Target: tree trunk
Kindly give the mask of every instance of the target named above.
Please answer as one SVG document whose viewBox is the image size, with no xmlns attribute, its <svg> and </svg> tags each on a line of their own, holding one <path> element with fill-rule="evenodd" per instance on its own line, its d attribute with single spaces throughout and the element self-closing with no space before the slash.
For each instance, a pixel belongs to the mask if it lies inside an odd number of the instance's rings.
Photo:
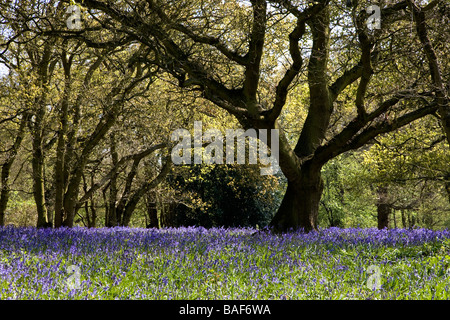
<svg viewBox="0 0 450 320">
<path fill-rule="evenodd" d="M 69 100 L 71 93 L 71 86 L 72 82 L 71 77 L 71 64 L 72 58 L 68 59 L 65 48 L 64 48 L 61 56 L 62 58 L 62 63 L 64 71 L 64 91 L 61 104 L 60 117 L 60 127 L 58 133 L 58 138 L 56 154 L 55 173 L 55 198 L 54 211 L 55 227 L 61 227 L 63 222 L 63 205 L 66 182 L 65 179 L 65 170 L 66 162 L 65 164 L 66 142 L 66 137 L 69 127 Z"/>
<path fill-rule="evenodd" d="M 0 226 L 4 226 L 4 218 L 7 206 L 9 200 L 10 190 L 9 181 L 10 171 L 13 164 L 15 160 L 20 146 L 22 142 L 25 135 L 25 131 L 26 125 L 29 120 L 29 116 L 24 114 L 21 121 L 20 127 L 11 150 L 7 156 L 6 160 L 2 166 L 1 175 L 1 180 L 0 203 Z"/>
<path fill-rule="evenodd" d="M 157 213 L 157 206 L 155 192 L 149 192 L 146 197 L 146 205 L 148 217 L 149 218 L 148 222 L 146 226 L 148 228 L 159 228 L 158 218 Z"/>
<path fill-rule="evenodd" d="M 79 189 L 84 171 L 90 155 L 93 150 L 109 131 L 112 126 L 115 122 L 119 111 L 119 103 L 117 103 L 112 107 L 112 111 L 106 115 L 104 119 L 101 120 L 87 141 L 79 157 L 81 159 L 76 163 L 68 183 L 67 191 L 64 196 L 63 209 L 65 217 L 62 225 L 69 227 L 73 227 L 74 217 L 79 207 L 77 206 L 78 200 Z"/>
<path fill-rule="evenodd" d="M 172 201 L 169 201 L 165 203 L 161 203 L 161 225 L 164 229 L 165 228 L 177 227 L 176 221 L 175 216 L 176 218 L 176 203 Z"/>
<path fill-rule="evenodd" d="M 73 227 L 74 218 L 76 213 L 77 207 L 78 190 L 80 182 L 81 179 L 77 178 L 73 184 L 69 184 L 67 191 L 64 198 L 63 207 L 63 211 L 66 218 L 63 221 L 63 226 L 68 227 Z"/>
<path fill-rule="evenodd" d="M 415 226 L 416 222 L 416 217 L 414 215 L 410 215 L 411 219 L 410 228 L 413 228 Z"/>
<path fill-rule="evenodd" d="M 146 193 L 150 191 L 150 190 L 154 185 L 153 181 L 151 182 L 147 182 L 145 183 L 138 189 L 132 194 L 125 206 L 120 213 L 122 218 L 121 223 L 122 226 L 128 226 L 131 220 L 131 218 L 139 202 Z"/>
<path fill-rule="evenodd" d="M 7 206 L 9 199 L 10 191 L 9 180 L 10 170 L 12 165 L 14 161 L 15 156 L 14 158 L 10 158 L 4 163 L 2 167 L 1 177 L 1 181 L 0 204 L 0 226 L 4 226 L 4 218 Z"/>
<path fill-rule="evenodd" d="M 86 201 L 84 205 L 86 214 L 87 223 L 87 227 L 90 228 L 95 228 L 96 226 L 96 215 L 97 217 L 94 200 L 91 198 L 90 200 Z"/>
<path fill-rule="evenodd" d="M 63 220 L 63 204 L 65 188 L 64 171 L 64 138 L 64 130 L 60 130 L 63 131 L 59 133 L 57 151 L 56 161 L 55 168 L 55 202 L 54 209 L 55 213 L 54 217 L 55 221 L 55 227 L 57 228 L 62 226 Z"/>
<path fill-rule="evenodd" d="M 37 214 L 37 227 L 45 227 L 47 223 L 47 210 L 45 196 L 45 182 L 44 167 L 45 163 L 44 146 L 44 118 L 46 113 L 45 98 L 45 92 L 39 101 L 35 102 L 38 109 L 34 116 L 34 121 L 32 125 L 32 158 L 31 162 L 32 166 L 33 194 L 36 206 Z"/>
<path fill-rule="evenodd" d="M 307 232 L 317 229 L 319 205 L 323 190 L 323 182 L 320 173 L 320 168 L 311 168 L 311 166 L 307 166 L 301 169 L 301 176 L 299 181 L 288 181 L 288 186 L 285 195 L 279 208 L 276 214 L 269 225 L 276 232 L 282 232 L 290 230 L 302 229 Z"/>
<path fill-rule="evenodd" d="M 377 191 L 378 195 L 377 209 L 378 227 L 379 230 L 390 227 L 389 226 L 389 216 L 391 212 L 391 207 L 389 203 L 388 202 L 388 188 L 386 187 L 379 187 Z"/>
<path fill-rule="evenodd" d="M 393 210 L 392 212 L 393 218 L 394 226 L 395 230 L 397 228 L 397 224 L 396 219 L 395 210 Z"/>
<path fill-rule="evenodd" d="M 9 180 L 9 174 L 11 165 L 7 163 L 5 163 L 2 167 L 1 179 L 1 183 L 0 204 L 0 226 L 4 226 L 4 219 L 5 213 L 9 199 L 9 194 L 10 192 L 8 180 Z"/>
<path fill-rule="evenodd" d="M 105 211 L 105 227 L 108 227 L 109 225 L 109 220 L 108 222 L 109 216 L 109 207 L 107 197 L 107 192 L 109 189 L 109 182 L 106 187 L 102 190 L 103 200 Z"/>
<path fill-rule="evenodd" d="M 407 224 L 407 220 L 406 216 L 405 211 L 404 209 L 401 209 L 401 215 L 403 228 L 407 228 L 408 227 Z"/>
<path fill-rule="evenodd" d="M 449 175 L 444 179 L 446 179 L 445 182 L 445 188 L 448 196 L 449 204 L 450 202 L 450 175 Z"/>
<path fill-rule="evenodd" d="M 95 228 L 96 226 L 96 222 L 97 214 L 95 206 L 95 203 L 93 197 L 92 197 L 90 201 L 91 216 L 91 220 L 90 218 L 88 226 L 90 228 Z"/>
<path fill-rule="evenodd" d="M 143 196 L 149 192 L 153 188 L 160 184 L 170 171 L 171 169 L 171 162 L 167 161 L 161 169 L 159 173 L 153 180 L 143 183 L 130 197 L 123 210 L 122 217 L 121 226 L 128 226 L 131 220 L 132 215 L 135 210 L 137 205 Z"/>
<path fill-rule="evenodd" d="M 110 188 L 109 208 L 109 212 L 108 227 L 114 227 L 118 225 L 121 217 L 118 217 L 118 211 L 116 210 L 117 192 L 118 194 L 117 183 L 118 173 L 115 169 L 111 177 L 110 184 Z M 116 147 L 115 135 L 113 131 L 110 136 L 110 148 L 112 164 L 113 168 L 117 168 L 118 155 Z"/>
<path fill-rule="evenodd" d="M 84 206 L 86 214 L 87 222 L 87 227 L 90 228 L 95 228 L 96 224 L 96 218 L 97 216 L 95 204 L 93 195 L 91 195 L 89 199 L 90 200 L 88 200 L 84 202 Z M 85 177 L 83 174 L 83 189 L 85 193 L 86 194 L 88 190 L 88 185 Z M 94 173 L 91 173 L 91 186 L 94 185 Z"/>
<path fill-rule="evenodd" d="M 43 151 L 41 130 L 36 128 L 33 134 L 33 149 L 32 166 L 33 188 L 33 194 L 36 206 L 37 213 L 38 217 L 37 220 L 37 227 L 45 227 L 47 224 L 47 210 L 45 201 L 44 166 L 44 156 Z M 37 119 L 35 124 L 39 129 L 40 125 Z"/>
<path fill-rule="evenodd" d="M 318 163 L 312 160 L 306 161 L 301 164 L 296 161 L 314 156 L 315 152 L 325 138 L 330 121 L 333 105 L 329 90 L 327 70 L 329 50 L 330 20 L 329 9 L 325 7 L 315 16 L 308 21 L 311 31 L 313 43 L 311 50 L 311 54 L 308 65 L 308 81 L 310 100 L 309 110 L 300 135 L 294 150 L 295 155 L 289 155 L 289 152 L 285 152 L 285 142 L 280 139 L 280 166 L 288 180 L 287 190 L 280 207 L 269 226 L 276 232 L 282 232 L 292 229 L 302 229 L 306 232 L 317 230 L 319 205 L 323 190 L 323 181 L 321 177 L 321 168 L 325 162 Z"/>
<path fill-rule="evenodd" d="M 133 195 L 130 200 L 125 207 L 122 216 L 122 221 L 121 225 L 126 227 L 130 225 L 129 224 L 131 220 L 132 214 L 133 214 L 135 210 L 137 205 L 142 197 L 144 193 L 144 191 L 140 189 L 136 192 Z"/>
</svg>

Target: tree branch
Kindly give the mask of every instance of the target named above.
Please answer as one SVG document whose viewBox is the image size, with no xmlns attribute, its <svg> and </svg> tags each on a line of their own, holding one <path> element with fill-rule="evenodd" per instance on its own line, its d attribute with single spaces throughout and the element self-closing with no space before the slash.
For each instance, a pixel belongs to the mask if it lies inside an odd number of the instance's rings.
<svg viewBox="0 0 450 320">
<path fill-rule="evenodd" d="M 77 202 L 77 206 L 81 206 L 85 202 L 89 200 L 93 193 L 99 189 L 109 181 L 114 173 L 114 172 L 118 172 L 122 171 L 129 161 L 139 162 L 141 160 L 157 150 L 164 148 L 167 146 L 164 142 L 153 146 L 147 149 L 136 154 L 126 156 L 120 159 L 114 167 L 97 183 L 92 186 Z"/>
<path fill-rule="evenodd" d="M 416 25 L 417 33 L 426 55 L 428 61 L 431 77 L 436 90 L 436 94 L 439 106 L 439 111 L 448 142 L 450 145 L 450 109 L 448 93 L 444 84 L 438 58 L 435 52 L 430 39 L 429 38 L 425 18 L 424 8 L 423 10 L 415 4 L 414 0 L 408 0 L 408 5 L 413 13 Z"/>
<path fill-rule="evenodd" d="M 368 122 L 374 119 L 392 106 L 399 102 L 401 98 L 397 96 L 384 102 L 379 108 L 370 114 L 364 120 L 360 117 L 355 118 L 351 123 L 326 145 L 317 148 L 314 157 L 319 162 L 324 163 L 330 159 L 335 157 L 347 151 L 360 148 L 361 147 L 379 135 L 393 131 L 414 121 L 437 111 L 438 107 L 437 103 L 435 101 L 419 109 L 410 112 L 392 121 L 385 121 L 368 127 L 358 134 Z"/>
<path fill-rule="evenodd" d="M 287 70 L 285 74 L 278 84 L 276 90 L 276 96 L 273 107 L 272 109 L 268 111 L 267 118 L 270 122 L 274 122 L 278 118 L 281 113 L 282 109 L 285 105 L 289 87 L 292 82 L 299 73 L 303 64 L 303 60 L 299 46 L 298 42 L 303 36 L 305 32 L 305 22 L 301 20 L 297 20 L 297 25 L 294 30 L 290 33 L 289 38 L 289 49 L 291 57 L 293 61 L 291 67 Z"/>
<path fill-rule="evenodd" d="M 220 42 L 220 39 L 215 37 L 196 34 L 191 30 L 182 24 L 173 22 L 165 13 L 160 7 L 150 0 L 148 2 L 151 9 L 155 11 L 162 21 L 168 25 L 171 28 L 180 32 L 184 34 L 190 38 L 195 42 L 210 45 L 214 47 L 218 50 L 225 56 L 231 60 L 239 64 L 244 66 L 248 64 L 249 59 L 240 55 L 236 52 L 228 49 L 226 45 Z"/>
<path fill-rule="evenodd" d="M 267 17 L 266 16 L 267 4 L 265 0 L 253 0 L 251 1 L 253 8 L 253 18 L 252 31 L 250 37 L 249 50 L 246 56 L 248 61 L 244 77 L 243 92 L 247 102 L 247 108 L 249 109 L 250 113 L 254 115 L 259 114 L 259 110 L 256 105 L 256 98 L 260 75 L 260 68 L 264 45 L 264 41 L 266 30 Z"/>
</svg>

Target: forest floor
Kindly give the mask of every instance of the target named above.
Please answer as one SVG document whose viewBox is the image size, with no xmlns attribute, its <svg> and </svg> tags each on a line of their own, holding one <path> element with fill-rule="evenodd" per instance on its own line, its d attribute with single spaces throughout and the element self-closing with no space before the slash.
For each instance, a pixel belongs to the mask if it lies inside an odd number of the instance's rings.
<svg viewBox="0 0 450 320">
<path fill-rule="evenodd" d="M 158 300 L 175 299 L 244 299 L 248 300 L 273 299 L 450 299 L 450 230 L 436 231 L 424 229 L 405 230 L 349 229 L 330 228 L 310 233 L 295 232 L 277 235 L 246 228 L 225 229 L 221 228 L 207 229 L 200 227 L 169 229 L 107 228 L 94 229 L 78 228 L 47 229 L 0 227 L 0 299 L 129 299 L 133 300 L 146 299 Z"/>
</svg>

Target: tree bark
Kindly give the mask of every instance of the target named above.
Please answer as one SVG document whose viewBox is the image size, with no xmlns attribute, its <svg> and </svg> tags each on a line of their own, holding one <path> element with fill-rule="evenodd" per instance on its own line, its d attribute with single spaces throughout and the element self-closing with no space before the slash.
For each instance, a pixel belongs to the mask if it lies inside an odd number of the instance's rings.
<svg viewBox="0 0 450 320">
<path fill-rule="evenodd" d="M 393 218 L 394 226 L 395 230 L 397 227 L 397 223 L 396 219 L 395 210 L 393 210 L 392 212 Z"/>
<path fill-rule="evenodd" d="M 147 214 L 149 219 L 147 224 L 146 227 L 149 228 L 159 228 L 159 225 L 157 213 L 157 208 L 156 197 L 155 192 L 148 192 L 146 198 L 146 202 Z"/>
<path fill-rule="evenodd" d="M 383 186 L 384 187 L 379 187 L 377 191 L 378 194 L 377 209 L 378 229 L 382 229 L 390 227 L 389 226 L 389 216 L 391 213 L 391 207 L 388 201 L 388 188 Z"/>
<path fill-rule="evenodd" d="M 47 210 L 45 196 L 45 173 L 44 175 L 45 162 L 44 145 L 45 119 L 47 112 L 47 101 L 51 71 L 53 69 L 52 60 L 53 47 L 54 43 L 47 41 L 39 63 L 35 67 L 37 70 L 39 87 L 42 91 L 39 96 L 34 99 L 35 113 L 34 111 L 32 122 L 30 126 L 32 134 L 32 158 L 31 162 L 32 166 L 33 193 L 37 212 L 37 227 L 47 227 Z M 33 54 L 31 51 L 29 55 Z"/>
<path fill-rule="evenodd" d="M 4 226 L 4 218 L 9 199 L 10 191 L 9 179 L 10 175 L 10 171 L 13 164 L 16 158 L 19 149 L 24 137 L 26 125 L 29 120 L 29 115 L 22 115 L 22 118 L 18 132 L 12 147 L 9 153 L 8 153 L 6 161 L 3 163 L 1 173 L 1 180 L 0 203 L 0 226 Z"/>
<path fill-rule="evenodd" d="M 176 211 L 176 203 L 172 201 L 170 201 L 165 203 L 161 203 L 161 225 L 164 229 L 165 228 L 177 227 L 175 218 L 176 214 L 175 209 Z"/>
<path fill-rule="evenodd" d="M 56 154 L 55 173 L 55 196 L 54 213 L 55 211 L 54 219 L 55 219 L 54 223 L 57 228 L 62 226 L 63 220 L 63 203 L 66 183 L 65 182 L 65 154 L 66 136 L 68 131 L 69 113 L 68 115 L 69 105 L 69 100 L 71 89 L 71 77 L 70 73 L 71 65 L 71 59 L 67 59 L 65 50 L 62 55 L 62 61 L 64 70 L 65 82 L 63 97 L 61 102 L 60 119 L 60 128 L 58 134 L 58 138 Z"/>
<path fill-rule="evenodd" d="M 46 88 L 44 88 L 44 92 L 40 98 L 36 103 L 37 111 L 34 115 L 34 120 L 31 126 L 32 130 L 32 158 L 31 162 L 32 166 L 33 194 L 36 206 L 37 216 L 37 228 L 45 227 L 47 223 L 47 210 L 45 196 L 45 181 L 44 168 L 45 164 L 44 145 L 44 118 L 46 113 L 45 98 L 45 94 Z"/>
<path fill-rule="evenodd" d="M 110 190 L 109 199 L 109 212 L 108 227 L 114 227 L 118 225 L 118 217 L 116 208 L 117 194 L 118 193 L 117 184 L 118 173 L 116 169 L 111 176 L 110 185 L 109 192 Z M 110 136 L 110 148 L 112 164 L 113 168 L 117 168 L 118 156 L 116 149 L 115 135 L 113 131 Z"/>
<path fill-rule="evenodd" d="M 323 190 L 323 183 L 320 172 L 320 167 L 311 168 L 309 164 L 302 167 L 300 180 L 295 181 L 289 181 L 285 195 L 279 208 L 269 226 L 276 232 L 286 231 L 290 229 L 296 230 L 301 228 L 306 232 L 317 230 L 319 205 Z"/>
<path fill-rule="evenodd" d="M 407 222 L 406 213 L 405 215 L 405 210 L 403 209 L 401 209 L 401 215 L 403 228 L 407 228 L 408 227 Z"/>
<path fill-rule="evenodd" d="M 105 211 L 105 227 L 108 227 L 109 225 L 109 220 L 108 222 L 109 216 L 109 208 L 107 198 L 107 192 L 109 189 L 109 182 L 102 191 L 103 200 Z"/>
<path fill-rule="evenodd" d="M 95 228 L 96 224 L 96 219 L 97 215 L 96 208 L 93 193 L 88 200 L 84 202 L 84 207 L 86 212 L 87 224 L 88 228 Z M 83 174 L 83 179 L 84 183 L 83 188 L 86 195 L 88 188 L 88 187 L 86 179 L 84 175 Z M 91 173 L 90 179 L 91 187 L 94 183 L 94 173 Z"/>
<path fill-rule="evenodd" d="M 445 178 L 444 184 L 445 182 L 445 188 L 447 193 L 449 204 L 450 202 L 450 175 L 447 175 Z"/>
<path fill-rule="evenodd" d="M 44 167 L 44 156 L 42 150 L 43 149 L 41 136 L 39 133 L 35 133 L 33 140 L 33 156 L 32 160 L 33 182 L 33 191 L 34 199 L 36 204 L 37 216 L 37 227 L 44 227 L 47 223 L 47 208 L 45 202 Z"/>
<path fill-rule="evenodd" d="M 132 215 L 135 210 L 137 205 L 143 196 L 147 193 L 153 188 L 157 186 L 167 175 L 171 169 L 171 162 L 167 161 L 161 169 L 159 173 L 153 180 L 146 182 L 140 186 L 140 188 L 135 191 L 129 199 L 123 211 L 121 226 L 128 226 L 131 220 Z"/>
<path fill-rule="evenodd" d="M 447 181 L 445 187 L 447 192 L 449 204 L 450 202 L 450 181 Z"/>
<path fill-rule="evenodd" d="M 7 206 L 9 199 L 10 191 L 9 180 L 10 170 L 14 160 L 13 158 L 9 158 L 2 166 L 1 178 L 1 182 L 0 205 L 0 226 L 4 226 L 4 218 Z"/>
</svg>

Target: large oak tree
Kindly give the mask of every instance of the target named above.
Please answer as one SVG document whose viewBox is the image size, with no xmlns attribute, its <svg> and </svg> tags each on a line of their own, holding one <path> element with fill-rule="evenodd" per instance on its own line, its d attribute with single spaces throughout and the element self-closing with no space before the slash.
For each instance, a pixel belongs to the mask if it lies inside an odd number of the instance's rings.
<svg viewBox="0 0 450 320">
<path fill-rule="evenodd" d="M 370 17 L 366 10 L 372 4 L 368 1 L 354 1 L 350 8 L 341 1 L 320 0 L 312 1 L 279 0 L 223 1 L 173 0 L 115 1 L 82 0 L 78 1 L 104 29 L 114 34 L 121 33 L 152 49 L 152 54 L 140 58 L 147 63 L 157 65 L 176 79 L 180 87 L 201 92 L 204 98 L 233 114 L 245 129 L 280 129 L 279 164 L 288 181 L 288 185 L 283 201 L 271 224 L 274 229 L 281 231 L 293 228 L 316 229 L 319 204 L 323 188 L 321 169 L 329 160 L 349 150 L 360 148 L 379 135 L 393 131 L 411 122 L 439 111 L 445 133 L 449 136 L 449 119 L 448 92 L 440 58 L 445 57 L 445 48 L 431 41 L 428 32 L 438 9 L 445 5 L 444 1 L 380 1 L 381 13 L 381 25 L 379 29 L 370 27 L 367 22 Z M 292 87 L 301 82 L 306 83 L 308 88 L 308 114 L 294 145 L 290 144 L 279 122 Z M 82 28 L 77 34 L 90 42 L 94 33 Z M 350 116 L 341 117 L 344 108 L 351 108 Z M 90 25 L 90 16 L 86 13 L 84 24 Z"/>
</svg>

